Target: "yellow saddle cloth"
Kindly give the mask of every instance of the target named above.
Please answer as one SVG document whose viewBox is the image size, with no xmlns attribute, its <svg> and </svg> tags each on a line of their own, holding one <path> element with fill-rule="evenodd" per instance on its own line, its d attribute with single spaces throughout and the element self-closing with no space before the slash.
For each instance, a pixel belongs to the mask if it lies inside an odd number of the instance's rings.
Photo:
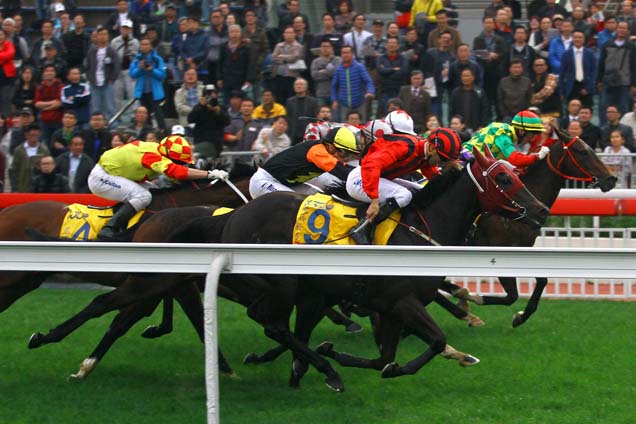
<svg viewBox="0 0 636 424">
<path fill-rule="evenodd" d="M 60 231 L 60 237 L 80 241 L 88 241 L 95 240 L 99 232 L 111 218 L 113 215 L 113 208 L 99 208 L 81 204 L 72 204 L 68 206 L 68 211 L 63 221 Z M 127 228 L 129 228 L 137 223 L 145 211 L 141 209 L 128 223 Z"/>
<path fill-rule="evenodd" d="M 322 194 L 316 194 L 306 198 L 301 205 L 298 212 L 293 234 L 293 244 L 328 244 L 351 245 L 357 244 L 350 236 L 345 236 L 359 223 L 355 208 L 338 202 L 330 196 Z M 376 227 L 373 244 L 380 245 L 386 245 L 391 235 L 397 226 L 401 216 L 400 211 L 396 211 Z"/>
</svg>

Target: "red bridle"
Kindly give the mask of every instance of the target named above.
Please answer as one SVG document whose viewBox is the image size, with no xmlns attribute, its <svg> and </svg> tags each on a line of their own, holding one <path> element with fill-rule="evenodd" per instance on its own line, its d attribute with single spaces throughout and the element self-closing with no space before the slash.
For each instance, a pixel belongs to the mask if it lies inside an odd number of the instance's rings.
<svg viewBox="0 0 636 424">
<path fill-rule="evenodd" d="M 595 181 L 596 179 L 591 173 L 581 166 L 572 153 L 570 147 L 580 139 L 578 137 L 574 137 L 567 143 L 561 142 L 563 146 L 563 153 L 555 166 L 552 162 L 552 151 L 549 152 L 546 160 L 549 167 L 556 175 L 569 180 L 591 182 Z M 561 171 L 561 168 L 568 157 L 576 169 L 579 170 L 585 177 L 579 177 L 571 175 L 568 175 Z"/>
<path fill-rule="evenodd" d="M 486 170 L 482 170 L 478 160 L 468 167 L 469 174 L 478 191 L 478 196 L 483 212 L 493 212 L 502 209 L 518 215 L 514 220 L 523 219 L 527 214 L 526 208 L 518 204 L 513 198 L 524 186 L 523 182 L 512 171 L 507 163 L 501 160 L 497 160 L 490 164 Z M 501 169 L 511 177 L 513 183 L 509 189 L 505 190 L 498 185 L 494 176 L 498 174 Z"/>
</svg>

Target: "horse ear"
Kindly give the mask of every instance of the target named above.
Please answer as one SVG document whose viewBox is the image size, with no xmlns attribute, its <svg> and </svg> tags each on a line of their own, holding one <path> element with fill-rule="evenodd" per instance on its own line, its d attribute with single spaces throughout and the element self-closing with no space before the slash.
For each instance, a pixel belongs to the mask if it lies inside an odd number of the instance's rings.
<svg viewBox="0 0 636 424">
<path fill-rule="evenodd" d="M 495 160 L 495 159 L 490 149 L 487 144 L 484 143 L 484 148 L 485 156 L 486 158 L 491 160 Z"/>
<path fill-rule="evenodd" d="M 478 163 L 481 168 L 487 168 L 488 166 L 488 161 L 481 152 L 478 148 L 474 148 L 473 151 L 473 156 L 474 156 L 477 163 Z M 489 148 L 485 145 L 484 144 L 485 150 Z"/>
</svg>

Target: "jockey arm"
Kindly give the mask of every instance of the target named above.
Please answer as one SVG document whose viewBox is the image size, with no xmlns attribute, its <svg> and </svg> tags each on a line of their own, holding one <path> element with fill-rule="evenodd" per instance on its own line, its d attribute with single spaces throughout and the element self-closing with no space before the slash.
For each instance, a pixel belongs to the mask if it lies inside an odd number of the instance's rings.
<svg viewBox="0 0 636 424">
<path fill-rule="evenodd" d="M 345 181 L 352 168 L 346 166 L 339 162 L 337 158 L 332 155 L 328 152 L 323 144 L 317 144 L 308 150 L 306 157 L 308 161 L 312 163 L 322 170 L 329 173 L 342 180 Z"/>
<path fill-rule="evenodd" d="M 145 153 L 142 158 L 142 165 L 147 168 L 159 174 L 165 175 L 176 180 L 185 180 L 204 179 L 208 178 L 208 172 L 204 170 L 194 169 L 174 163 L 169 159 L 158 154 L 152 153 Z"/>
<path fill-rule="evenodd" d="M 539 159 L 539 156 L 536 154 L 524 154 L 519 152 L 515 150 L 512 140 L 507 136 L 499 136 L 495 139 L 495 143 L 500 150 L 507 161 L 513 165 L 517 167 L 526 167 L 531 165 Z"/>
</svg>

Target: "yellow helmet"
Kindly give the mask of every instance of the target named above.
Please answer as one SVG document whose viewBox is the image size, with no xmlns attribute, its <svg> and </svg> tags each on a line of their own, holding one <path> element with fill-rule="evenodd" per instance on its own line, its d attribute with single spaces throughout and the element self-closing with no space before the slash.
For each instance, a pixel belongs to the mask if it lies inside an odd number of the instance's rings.
<svg viewBox="0 0 636 424">
<path fill-rule="evenodd" d="M 356 137 L 351 130 L 345 127 L 341 127 L 339 128 L 335 128 L 329 131 L 327 135 L 325 136 L 324 141 L 335 146 L 337 149 L 344 150 L 351 153 L 358 154 L 360 153 L 360 149 L 358 145 L 358 141 Z"/>
<path fill-rule="evenodd" d="M 184 137 L 177 135 L 171 135 L 162 139 L 159 144 L 159 151 L 161 155 L 177 161 L 188 163 L 193 163 L 192 153 L 192 149 L 188 141 Z"/>
</svg>

